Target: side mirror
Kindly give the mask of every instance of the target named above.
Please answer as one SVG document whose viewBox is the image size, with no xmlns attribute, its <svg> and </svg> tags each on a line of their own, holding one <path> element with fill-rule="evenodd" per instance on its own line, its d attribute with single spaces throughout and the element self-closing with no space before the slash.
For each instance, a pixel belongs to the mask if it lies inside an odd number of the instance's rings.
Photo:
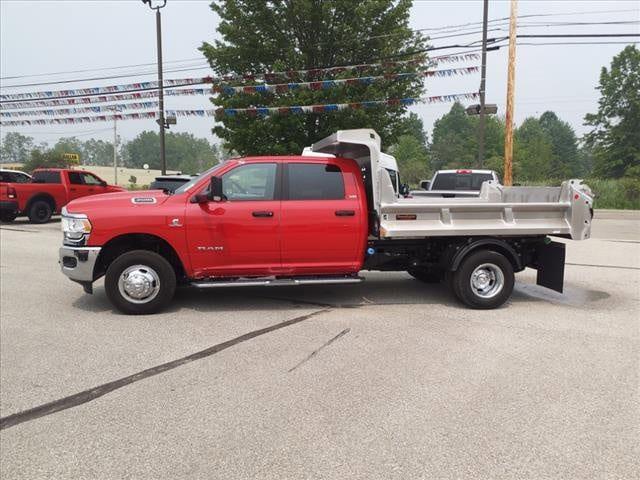
<svg viewBox="0 0 640 480">
<path fill-rule="evenodd" d="M 406 197 L 407 196 L 410 194 L 410 188 L 408 184 L 406 183 L 400 185 L 400 192 L 399 192 L 401 195 Z"/>
<path fill-rule="evenodd" d="M 420 188 L 424 190 L 429 190 L 431 181 L 426 180 L 424 180 L 420 182 Z"/>
<path fill-rule="evenodd" d="M 224 198 L 222 177 L 212 176 L 210 180 L 210 186 L 208 194 L 208 200 L 212 201 L 221 202 Z"/>
<path fill-rule="evenodd" d="M 107 186 L 107 182 L 103 180 L 100 182 L 100 186 L 105 187 Z"/>
</svg>

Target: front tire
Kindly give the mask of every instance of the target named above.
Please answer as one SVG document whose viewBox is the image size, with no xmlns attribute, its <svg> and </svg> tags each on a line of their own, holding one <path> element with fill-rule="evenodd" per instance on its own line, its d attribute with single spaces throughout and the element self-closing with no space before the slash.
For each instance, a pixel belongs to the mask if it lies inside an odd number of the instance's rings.
<svg viewBox="0 0 640 480">
<path fill-rule="evenodd" d="M 451 281 L 452 290 L 458 299 L 466 305 L 475 309 L 494 309 L 505 303 L 511 295 L 515 281 L 514 271 L 511 262 L 503 255 L 494 251 L 482 250 L 471 254 L 463 259 L 458 269 L 452 274 Z"/>
<path fill-rule="evenodd" d="M 107 296 L 113 305 L 123 313 L 136 315 L 157 313 L 166 307 L 174 296 L 176 285 L 176 277 L 174 269 L 165 258 L 154 252 L 143 250 L 135 250 L 123 254 L 116 258 L 107 269 L 105 277 L 105 288 Z"/>
<path fill-rule="evenodd" d="M 38 224 L 43 224 L 48 222 L 51 218 L 53 211 L 51 204 L 45 200 L 36 200 L 30 207 L 28 216 L 31 223 Z"/>
</svg>

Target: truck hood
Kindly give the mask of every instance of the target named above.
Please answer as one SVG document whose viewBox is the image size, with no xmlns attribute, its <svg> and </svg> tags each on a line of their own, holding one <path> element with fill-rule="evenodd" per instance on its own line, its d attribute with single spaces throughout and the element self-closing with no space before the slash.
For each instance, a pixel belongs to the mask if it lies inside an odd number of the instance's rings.
<svg viewBox="0 0 640 480">
<path fill-rule="evenodd" d="M 130 191 L 100 194 L 80 198 L 72 201 L 65 206 L 69 213 L 82 213 L 89 214 L 91 210 L 109 208 L 110 210 L 116 208 L 152 208 L 164 204 L 170 196 L 159 190 L 143 190 L 141 191 Z"/>
</svg>

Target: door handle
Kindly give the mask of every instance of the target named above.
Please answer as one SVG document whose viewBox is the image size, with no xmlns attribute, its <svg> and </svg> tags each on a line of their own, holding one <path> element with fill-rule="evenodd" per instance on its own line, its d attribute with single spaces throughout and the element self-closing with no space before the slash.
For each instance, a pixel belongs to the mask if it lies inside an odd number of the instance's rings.
<svg viewBox="0 0 640 480">
<path fill-rule="evenodd" d="M 335 213 L 336 216 L 355 216 L 355 211 L 353 210 L 336 210 Z"/>
<path fill-rule="evenodd" d="M 252 213 L 253 217 L 273 217 L 274 213 L 271 211 L 253 211 Z"/>
<path fill-rule="evenodd" d="M 74 188 L 70 188 L 70 191 L 75 191 L 78 189 Z"/>
</svg>

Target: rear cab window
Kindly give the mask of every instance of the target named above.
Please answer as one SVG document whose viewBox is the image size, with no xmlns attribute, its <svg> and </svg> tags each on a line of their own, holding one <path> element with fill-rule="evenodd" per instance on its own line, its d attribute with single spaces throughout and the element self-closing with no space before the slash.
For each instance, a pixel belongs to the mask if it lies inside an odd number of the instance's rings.
<svg viewBox="0 0 640 480">
<path fill-rule="evenodd" d="M 57 184 L 61 184 L 61 178 L 60 171 L 40 171 L 33 174 L 33 183 Z"/>
<path fill-rule="evenodd" d="M 342 172 L 338 166 L 333 164 L 315 163 L 291 163 L 286 165 L 288 170 L 286 189 L 288 193 L 286 200 L 331 200 L 344 199 L 345 195 L 345 191 L 344 180 Z"/>
<path fill-rule="evenodd" d="M 430 190 L 480 190 L 482 183 L 485 181 L 493 180 L 493 176 L 489 173 L 439 173 L 436 176 Z"/>
</svg>

